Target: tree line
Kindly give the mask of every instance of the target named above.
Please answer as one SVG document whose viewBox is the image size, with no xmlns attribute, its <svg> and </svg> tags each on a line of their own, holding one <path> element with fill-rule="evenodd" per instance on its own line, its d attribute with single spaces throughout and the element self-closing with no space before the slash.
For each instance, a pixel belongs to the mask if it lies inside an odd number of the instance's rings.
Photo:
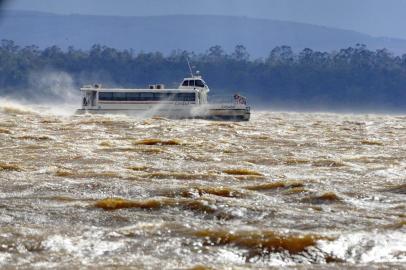
<svg viewBox="0 0 406 270">
<path fill-rule="evenodd" d="M 3 40 L 0 45 L 0 95 L 21 94 L 32 86 L 30 80 L 33 72 L 52 70 L 66 72 L 71 75 L 76 86 L 98 82 L 111 86 L 132 87 L 136 86 L 141 87 L 154 83 L 163 83 L 170 87 L 176 86 L 188 73 L 186 58 L 199 70 L 215 94 L 227 94 L 238 92 L 248 97 L 251 102 L 258 105 L 293 106 L 310 109 L 316 107 L 336 109 L 370 109 L 379 108 L 406 111 L 406 53 L 402 56 L 394 55 L 385 49 L 373 51 L 361 44 L 331 52 L 320 52 L 308 48 L 296 53 L 288 46 L 280 46 L 272 49 L 266 58 L 252 59 L 244 46 L 238 45 L 232 53 L 226 53 L 221 46 L 213 46 L 204 53 L 198 54 L 186 51 L 174 51 L 168 55 L 157 52 L 135 52 L 131 50 L 120 50 L 96 44 L 88 50 L 82 50 L 71 47 L 64 50 L 56 46 L 43 49 L 33 46 L 20 47 L 10 40 Z"/>
</svg>

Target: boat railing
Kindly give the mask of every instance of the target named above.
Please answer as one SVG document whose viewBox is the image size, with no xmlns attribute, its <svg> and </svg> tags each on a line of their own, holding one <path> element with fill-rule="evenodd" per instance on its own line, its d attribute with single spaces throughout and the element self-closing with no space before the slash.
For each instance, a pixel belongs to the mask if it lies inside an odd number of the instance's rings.
<svg viewBox="0 0 406 270">
<path fill-rule="evenodd" d="M 208 102 L 211 104 L 242 104 L 246 105 L 247 103 L 247 102 L 246 98 L 238 94 L 234 94 L 236 95 L 212 95 L 208 96 Z"/>
<path fill-rule="evenodd" d="M 234 98 L 232 96 L 228 95 L 229 96 L 223 95 L 211 95 L 209 96 L 208 97 L 208 102 L 211 104 L 233 104 L 234 102 Z"/>
</svg>

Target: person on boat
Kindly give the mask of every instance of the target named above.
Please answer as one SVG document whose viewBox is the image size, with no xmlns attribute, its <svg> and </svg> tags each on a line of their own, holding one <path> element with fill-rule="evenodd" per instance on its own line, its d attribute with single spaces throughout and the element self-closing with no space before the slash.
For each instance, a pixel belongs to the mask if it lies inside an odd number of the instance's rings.
<svg viewBox="0 0 406 270">
<path fill-rule="evenodd" d="M 240 94 L 236 94 L 235 93 L 234 98 L 236 104 L 241 104 L 246 105 L 246 98 L 242 96 L 238 95 Z"/>
</svg>

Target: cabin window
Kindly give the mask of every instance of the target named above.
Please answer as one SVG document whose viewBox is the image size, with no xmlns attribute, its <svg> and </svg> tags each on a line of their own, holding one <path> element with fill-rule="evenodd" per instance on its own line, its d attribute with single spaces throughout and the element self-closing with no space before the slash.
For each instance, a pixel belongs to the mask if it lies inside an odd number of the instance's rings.
<svg viewBox="0 0 406 270">
<path fill-rule="evenodd" d="M 189 85 L 189 81 L 185 80 L 182 85 L 183 86 L 188 86 Z"/>
<path fill-rule="evenodd" d="M 143 93 L 139 93 L 140 95 L 140 99 L 138 100 L 145 101 L 153 101 L 154 99 L 154 93 L 144 92 Z"/>
<path fill-rule="evenodd" d="M 176 101 L 195 101 L 195 93 L 179 93 L 175 95 Z"/>
<path fill-rule="evenodd" d="M 158 101 L 163 100 L 163 101 L 168 100 L 174 100 L 174 95 L 170 93 L 154 93 L 154 100 Z"/>
<path fill-rule="evenodd" d="M 127 100 L 126 95 L 126 93 L 118 92 L 114 93 L 113 94 L 113 99 L 116 101 L 125 101 Z"/>
<path fill-rule="evenodd" d="M 99 100 L 103 101 L 104 100 L 112 100 L 113 96 L 113 93 L 109 92 L 99 92 Z"/>
<path fill-rule="evenodd" d="M 133 101 L 140 100 L 140 93 L 134 92 L 128 92 L 130 93 L 126 93 L 127 100 L 129 101 Z"/>
<path fill-rule="evenodd" d="M 202 82 L 204 81 L 198 80 L 195 81 L 195 86 L 200 87 L 205 87 L 204 83 Z"/>
<path fill-rule="evenodd" d="M 195 86 L 195 81 L 194 80 L 190 80 L 189 82 L 189 86 Z"/>
<path fill-rule="evenodd" d="M 163 93 L 141 92 L 99 92 L 99 100 L 102 101 L 176 101 L 193 102 L 197 99 L 195 93 Z"/>
<path fill-rule="evenodd" d="M 167 94 L 165 93 L 154 93 L 153 96 L 153 100 L 158 101 L 163 100 L 167 100 L 168 98 L 167 99 Z"/>
<path fill-rule="evenodd" d="M 161 93 L 162 96 L 161 97 L 162 100 L 173 100 L 174 96 L 173 98 L 173 94 L 169 93 Z"/>
</svg>

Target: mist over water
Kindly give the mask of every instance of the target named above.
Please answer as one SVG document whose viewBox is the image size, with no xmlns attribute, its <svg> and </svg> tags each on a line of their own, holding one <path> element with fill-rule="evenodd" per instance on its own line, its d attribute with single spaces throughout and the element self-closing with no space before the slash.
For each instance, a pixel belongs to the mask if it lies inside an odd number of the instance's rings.
<svg viewBox="0 0 406 270">
<path fill-rule="evenodd" d="M 332 269 L 357 267 L 402 268 L 406 260 L 405 172 L 406 162 L 406 116 L 313 113 L 254 112 L 250 122 L 220 122 L 200 120 L 171 120 L 163 118 L 137 118 L 120 115 L 74 115 L 51 102 L 46 106 L 30 105 L 3 98 L 0 107 L 0 267 L 106 267 L 114 265 L 124 269 L 129 266 L 148 269 L 188 269 L 199 266 L 216 269 L 265 269 L 290 266 L 305 269 L 328 266 Z M 69 78 L 59 73 L 50 85 L 69 85 Z M 55 94 L 70 97 L 70 91 Z"/>
<path fill-rule="evenodd" d="M 65 72 L 49 71 L 42 71 L 44 72 L 31 73 L 30 78 L 30 83 L 31 87 L 30 94 L 33 96 L 38 95 L 38 102 L 44 101 L 48 102 L 63 103 L 74 103 L 80 101 L 79 89 L 75 86 L 73 78 L 69 74 Z"/>
<path fill-rule="evenodd" d="M 73 114 L 80 104 L 81 96 L 80 92 L 73 79 L 68 73 L 57 71 L 43 71 L 39 72 L 32 72 L 30 75 L 29 82 L 30 88 L 23 91 L 16 91 L 8 96 L 0 97 L 0 110 L 12 111 L 16 110 L 21 112 L 26 111 L 36 113 L 62 115 L 68 116 Z"/>
</svg>

